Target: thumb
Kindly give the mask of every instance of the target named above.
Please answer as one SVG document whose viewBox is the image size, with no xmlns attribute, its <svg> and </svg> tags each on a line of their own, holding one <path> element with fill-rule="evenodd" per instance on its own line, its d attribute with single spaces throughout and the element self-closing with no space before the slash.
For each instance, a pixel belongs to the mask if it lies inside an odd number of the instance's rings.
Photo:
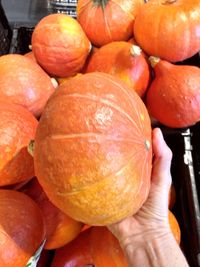
<svg viewBox="0 0 200 267">
<path fill-rule="evenodd" d="M 154 161 L 153 160 L 152 179 L 152 183 L 160 187 L 170 187 L 171 183 L 171 177 L 170 170 L 172 157 L 172 153 L 170 149 L 167 145 L 163 137 L 163 135 L 160 129 L 156 127 L 153 131 L 153 135 L 152 139 L 153 143 Z"/>
<path fill-rule="evenodd" d="M 170 149 L 165 142 L 161 131 L 158 127 L 153 130 L 152 136 L 152 140 L 154 156 L 153 163 L 152 173 L 151 180 L 152 178 L 148 201 L 151 203 L 148 203 L 152 205 L 157 212 L 155 213 L 159 213 L 162 214 L 166 217 L 168 213 L 168 197 L 169 191 L 171 184 L 171 175 L 170 170 L 172 157 L 172 153 Z"/>
</svg>

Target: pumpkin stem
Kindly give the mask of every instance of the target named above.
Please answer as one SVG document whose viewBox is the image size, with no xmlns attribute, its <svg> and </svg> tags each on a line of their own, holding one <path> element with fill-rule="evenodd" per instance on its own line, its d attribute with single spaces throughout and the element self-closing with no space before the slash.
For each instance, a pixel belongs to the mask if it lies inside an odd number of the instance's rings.
<svg viewBox="0 0 200 267">
<path fill-rule="evenodd" d="M 34 155 L 35 141 L 34 140 L 30 140 L 30 141 L 27 148 L 29 154 L 33 157 Z"/>
<path fill-rule="evenodd" d="M 141 55 L 142 50 L 141 49 L 140 47 L 136 45 L 132 45 L 130 51 L 131 55 L 133 56 L 137 56 Z"/>
<path fill-rule="evenodd" d="M 54 88 L 56 89 L 58 87 L 58 83 L 56 79 L 55 78 L 51 78 L 51 82 L 52 82 Z"/>
<path fill-rule="evenodd" d="M 174 3 L 178 0 L 165 0 L 165 1 L 161 3 L 164 5 L 169 5 Z"/>
<path fill-rule="evenodd" d="M 145 140 L 145 145 L 148 151 L 150 149 L 151 145 L 149 141 L 150 140 Z"/>
<path fill-rule="evenodd" d="M 151 56 L 149 58 L 150 63 L 153 68 L 159 63 L 160 59 L 159 57 Z"/>
<path fill-rule="evenodd" d="M 104 10 L 106 6 L 109 1 L 110 0 L 93 0 L 93 4 L 98 7 L 99 6 Z"/>
</svg>

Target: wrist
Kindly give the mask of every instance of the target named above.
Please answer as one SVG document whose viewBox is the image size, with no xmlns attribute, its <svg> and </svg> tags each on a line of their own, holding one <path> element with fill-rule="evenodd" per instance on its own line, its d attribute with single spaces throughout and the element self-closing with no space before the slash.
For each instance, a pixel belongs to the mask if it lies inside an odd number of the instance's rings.
<svg viewBox="0 0 200 267">
<path fill-rule="evenodd" d="M 135 236 L 121 242 L 121 245 L 128 261 L 130 266 L 139 267 L 143 266 L 152 267 L 163 267 L 170 266 L 177 267 L 181 266 L 183 267 L 188 266 L 186 261 L 173 235 L 170 230 L 168 231 L 163 231 L 159 230 L 157 231 L 144 233 L 143 237 Z"/>
<path fill-rule="evenodd" d="M 153 248 L 155 247 L 156 248 L 158 244 L 161 244 L 166 241 L 168 242 L 169 240 L 174 239 L 174 238 L 169 228 L 159 229 L 161 228 L 157 229 L 153 229 L 155 230 L 149 229 L 143 230 L 142 234 L 140 233 L 135 233 L 123 239 L 119 240 L 121 246 L 125 251 L 128 250 L 133 250 L 138 248 L 139 247 L 146 248 L 148 249 L 149 247 Z"/>
</svg>

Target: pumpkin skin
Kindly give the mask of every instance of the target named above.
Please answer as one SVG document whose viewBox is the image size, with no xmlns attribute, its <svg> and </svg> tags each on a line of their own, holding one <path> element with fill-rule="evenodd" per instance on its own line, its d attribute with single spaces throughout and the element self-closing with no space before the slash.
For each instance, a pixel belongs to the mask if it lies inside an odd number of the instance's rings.
<svg viewBox="0 0 200 267">
<path fill-rule="evenodd" d="M 38 182 L 36 178 L 34 178 L 23 188 L 20 190 L 33 199 L 38 205 L 41 209 L 43 214 L 46 228 L 46 242 L 44 248 L 47 249 L 55 249 L 65 245 L 76 237 L 81 231 L 83 225 L 79 222 L 75 221 L 66 215 L 53 205 L 48 199 L 46 195 Z"/>
<path fill-rule="evenodd" d="M 168 212 L 168 216 L 170 227 L 170 228 L 177 243 L 180 245 L 181 237 L 181 233 L 179 225 L 177 220 L 173 213 L 169 210 Z"/>
<path fill-rule="evenodd" d="M 67 15 L 63 14 L 52 14 L 43 18 L 36 26 L 33 32 L 32 37 L 32 49 L 38 63 L 50 74 L 54 76 L 63 77 L 68 77 L 73 76 L 80 71 L 84 64 L 89 53 L 91 48 L 91 44 L 86 35 L 77 21 L 71 17 Z"/>
<path fill-rule="evenodd" d="M 119 78 L 127 84 L 131 88 L 137 92 L 140 97 L 143 97 L 149 83 L 150 73 L 148 64 L 145 58 L 142 53 L 141 49 L 137 46 L 127 42 L 113 42 L 101 47 L 91 58 L 86 69 L 86 72 L 104 72 L 115 76 Z"/>
<path fill-rule="evenodd" d="M 38 122 L 35 118 L 29 111 L 22 107 L 18 105 L 8 103 L 0 102 L 0 162 L 0 186 L 3 186 L 15 184 L 31 179 L 34 175 L 34 167 L 33 160 L 32 156 L 28 153 L 27 148 L 30 140 L 34 139 L 37 126 Z"/>
<path fill-rule="evenodd" d="M 191 1 L 185 0 L 151 0 L 144 4 L 138 13 L 134 25 L 134 37 L 141 48 L 149 55 L 156 56 L 168 61 L 173 62 L 181 61 L 191 57 L 200 50 L 200 0 L 195 0 Z"/>
<path fill-rule="evenodd" d="M 144 4 L 144 0 L 94 0 L 90 1 L 84 0 L 79 0 L 77 6 L 77 19 L 81 25 L 93 45 L 100 47 L 113 41 L 127 41 L 132 35 L 132 30 L 135 17 L 138 12 L 139 8 Z"/>
<path fill-rule="evenodd" d="M 48 102 L 39 123 L 35 140 L 34 163 L 36 175 L 45 192 L 52 203 L 74 219 L 90 225 L 104 225 L 113 223 L 138 211 L 146 199 L 149 191 L 152 161 L 151 128 L 149 116 L 144 104 L 138 95 L 118 79 L 110 75 L 102 73 L 89 73 L 69 80 L 60 87 Z"/>
<path fill-rule="evenodd" d="M 42 243 L 45 237 L 45 228 L 44 224 L 43 217 L 39 208 L 35 202 L 23 193 L 12 190 L 2 190 L 1 188 L 0 193 L 0 238 L 1 242 L 0 251 L 0 257 L 1 267 L 25 267 L 29 260 L 35 253 Z"/>
<path fill-rule="evenodd" d="M 29 111 L 37 117 L 39 117 L 48 99 L 52 94 L 55 90 L 50 78 L 42 69 L 39 65 L 22 55 L 12 54 L 8 55 L 0 56 L 0 100 L 21 105 L 28 109 Z"/>
<path fill-rule="evenodd" d="M 118 241 L 106 227 L 92 227 L 79 235 L 79 237 L 64 247 L 56 251 L 51 267 L 81 267 L 85 266 L 106 267 L 128 267 L 128 265 L 122 250 L 120 246 Z"/>
<path fill-rule="evenodd" d="M 170 127 L 177 128 L 181 128 L 190 126 L 196 124 L 200 119 L 200 68 L 193 66 L 183 66 L 175 65 L 163 60 L 158 60 L 158 62 L 153 63 L 156 59 L 152 58 L 152 62 L 153 66 L 154 64 L 155 78 L 151 84 L 149 89 L 147 93 L 147 107 L 151 115 L 157 120 L 163 124 Z"/>
</svg>

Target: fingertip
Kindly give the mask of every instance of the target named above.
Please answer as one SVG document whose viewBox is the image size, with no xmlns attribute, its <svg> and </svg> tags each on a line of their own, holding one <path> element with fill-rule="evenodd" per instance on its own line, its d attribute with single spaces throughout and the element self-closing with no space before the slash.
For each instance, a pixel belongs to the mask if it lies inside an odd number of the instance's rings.
<svg viewBox="0 0 200 267">
<path fill-rule="evenodd" d="M 162 132 L 160 128 L 157 128 L 153 129 L 152 141 L 153 145 L 153 151 L 155 155 L 155 157 L 163 157 L 168 160 L 171 161 L 172 157 L 172 152 L 171 150 L 166 143 L 164 139 L 163 133 Z"/>
</svg>

